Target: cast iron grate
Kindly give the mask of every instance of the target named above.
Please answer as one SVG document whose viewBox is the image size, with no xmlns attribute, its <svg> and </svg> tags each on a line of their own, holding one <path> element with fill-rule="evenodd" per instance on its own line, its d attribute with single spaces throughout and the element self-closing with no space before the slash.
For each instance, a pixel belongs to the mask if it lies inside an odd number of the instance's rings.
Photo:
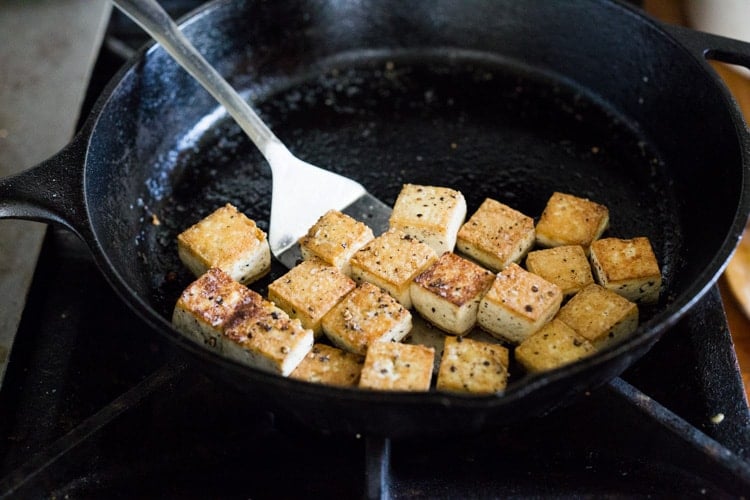
<svg viewBox="0 0 750 500">
<path fill-rule="evenodd" d="M 0 493 L 25 497 L 207 497 L 298 498 L 303 496 L 392 498 L 480 496 L 682 496 L 739 497 L 750 491 L 750 418 L 719 296 L 715 289 L 622 378 L 545 417 L 476 435 L 427 440 L 384 440 L 380 438 L 323 436 L 277 418 L 194 370 L 151 335 L 141 321 L 125 309 L 96 269 L 82 243 L 64 230 L 49 230 L 0 400 Z"/>
</svg>

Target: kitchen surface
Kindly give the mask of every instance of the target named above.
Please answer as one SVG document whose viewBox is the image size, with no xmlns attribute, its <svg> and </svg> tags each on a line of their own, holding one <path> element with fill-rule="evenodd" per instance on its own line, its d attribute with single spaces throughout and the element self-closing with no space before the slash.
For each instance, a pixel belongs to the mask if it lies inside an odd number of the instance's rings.
<svg viewBox="0 0 750 500">
<path fill-rule="evenodd" d="M 289 419 L 258 408 L 197 370 L 161 341 L 116 297 L 79 239 L 64 229 L 26 222 L 0 220 L 0 295 L 11 298 L 0 307 L 0 497 L 211 498 L 299 498 L 303 497 L 370 498 L 461 497 L 466 491 L 503 496 L 661 496 L 735 498 L 750 490 L 750 423 L 745 395 L 750 393 L 750 326 L 742 286 L 750 280 L 750 254 L 742 245 L 719 283 L 642 360 L 613 382 L 548 416 L 476 436 L 396 440 L 364 436 L 320 435 Z M 12 0 L 0 6 L 0 176 L 26 168 L 57 152 L 69 139 L 105 83 L 143 37 L 105 2 L 82 0 Z M 692 23 L 680 1 L 644 1 L 643 8 L 656 17 L 679 25 Z M 716 65 L 745 113 L 750 117 L 750 78 L 739 71 Z M 193 1 L 162 1 L 176 17 L 200 2 Z"/>
</svg>

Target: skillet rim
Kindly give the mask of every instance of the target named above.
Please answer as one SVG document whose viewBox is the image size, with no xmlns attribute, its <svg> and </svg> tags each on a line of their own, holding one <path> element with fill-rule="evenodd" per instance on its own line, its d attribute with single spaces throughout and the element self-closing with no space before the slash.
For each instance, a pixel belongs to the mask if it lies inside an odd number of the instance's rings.
<svg viewBox="0 0 750 500">
<path fill-rule="evenodd" d="M 624 15 L 635 16 L 644 26 L 651 29 L 676 50 L 684 52 L 687 60 L 692 60 L 713 82 L 729 112 L 735 129 L 742 160 L 742 186 L 739 202 L 727 234 L 718 251 L 684 291 L 646 322 L 640 325 L 634 334 L 588 358 L 543 374 L 528 374 L 513 382 L 505 392 L 486 395 L 469 395 L 440 392 L 433 390 L 423 393 L 392 391 L 366 391 L 361 389 L 326 386 L 280 376 L 246 366 L 199 345 L 172 328 L 170 322 L 156 310 L 128 284 L 103 248 L 93 223 L 86 184 L 91 141 L 96 133 L 98 123 L 105 111 L 112 96 L 130 72 L 155 50 L 162 50 L 153 40 L 147 43 L 110 80 L 95 103 L 80 133 L 87 140 L 81 141 L 85 151 L 83 169 L 83 191 L 86 220 L 81 224 L 91 236 L 88 245 L 101 270 L 121 299 L 133 309 L 141 319 L 175 345 L 206 362 L 233 373 L 289 393 L 303 393 L 312 397 L 344 398 L 356 403 L 363 403 L 452 407 L 458 406 L 469 409 L 494 409 L 512 405 L 532 394 L 588 372 L 601 372 L 603 367 L 615 365 L 619 359 L 627 369 L 635 360 L 627 360 L 629 354 L 637 359 L 670 328 L 674 326 L 715 284 L 735 250 L 744 229 L 750 207 L 750 137 L 746 124 L 729 91 L 705 59 L 696 55 L 664 25 L 634 7 L 615 0 L 601 0 L 618 9 Z M 178 23 L 182 29 L 197 22 L 217 9 L 227 8 L 233 0 L 214 0 L 199 7 L 181 18 Z"/>
</svg>

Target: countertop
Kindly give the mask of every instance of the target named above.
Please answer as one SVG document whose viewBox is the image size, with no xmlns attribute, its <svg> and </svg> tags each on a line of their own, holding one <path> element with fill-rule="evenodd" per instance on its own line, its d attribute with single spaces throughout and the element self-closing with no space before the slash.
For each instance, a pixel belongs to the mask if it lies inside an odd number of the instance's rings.
<svg viewBox="0 0 750 500">
<path fill-rule="evenodd" d="M 103 37 L 111 6 L 110 2 L 83 0 L 8 0 L 0 3 L 0 178 L 29 168 L 56 153 L 70 140 L 74 132 L 90 75 Z M 1 220 L 0 225 L 0 346 L 0 386 L 3 377 L 45 232 L 44 224 L 15 220 Z"/>
</svg>

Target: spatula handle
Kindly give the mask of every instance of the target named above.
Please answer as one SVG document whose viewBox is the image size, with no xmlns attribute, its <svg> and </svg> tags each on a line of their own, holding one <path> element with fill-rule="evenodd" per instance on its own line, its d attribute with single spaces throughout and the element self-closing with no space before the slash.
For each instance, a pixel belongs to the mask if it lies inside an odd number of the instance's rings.
<svg viewBox="0 0 750 500">
<path fill-rule="evenodd" d="M 272 149 L 277 153 L 279 148 L 286 149 L 283 145 L 252 108 L 197 50 L 182 33 L 177 25 L 155 0 L 114 0 L 115 5 L 138 24 L 155 40 L 219 102 L 237 122 L 267 159 Z"/>
</svg>

